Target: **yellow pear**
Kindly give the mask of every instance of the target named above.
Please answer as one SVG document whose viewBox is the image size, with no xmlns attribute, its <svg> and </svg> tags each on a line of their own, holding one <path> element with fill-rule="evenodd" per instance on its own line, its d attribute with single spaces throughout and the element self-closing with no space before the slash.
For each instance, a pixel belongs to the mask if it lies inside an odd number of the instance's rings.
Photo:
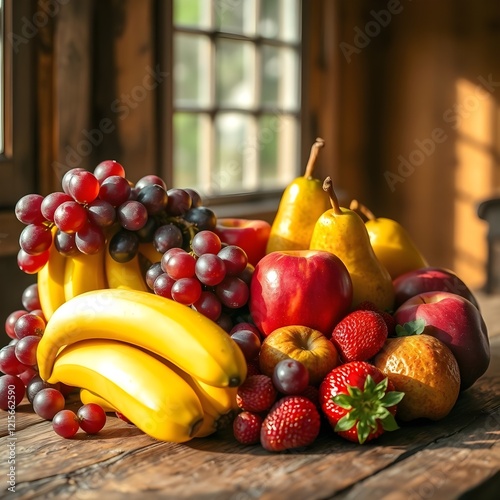
<svg viewBox="0 0 500 500">
<path fill-rule="evenodd" d="M 393 280 L 399 276 L 407 272 L 429 266 L 428 262 L 418 249 L 409 234 L 403 226 L 394 220 L 386 218 L 378 218 L 365 206 L 356 200 L 352 200 L 350 207 L 351 210 L 358 210 L 368 219 L 365 223 L 369 236 L 372 247 L 378 259 L 389 272 Z"/>
<path fill-rule="evenodd" d="M 353 308 L 363 301 L 370 301 L 382 310 L 392 311 L 394 303 L 394 290 L 391 276 L 387 270 L 378 260 L 371 245 L 367 229 L 361 217 L 354 211 L 340 206 L 336 195 L 334 191 L 331 178 L 327 176 L 322 187 L 330 195 L 331 208 L 321 215 L 315 225 L 310 244 L 310 249 L 330 251 L 342 260 L 350 274 L 353 285 Z"/>
<path fill-rule="evenodd" d="M 311 149 L 310 155 L 304 175 L 295 179 L 285 188 L 274 220 L 272 224 L 267 246 L 266 253 L 284 250 L 308 250 L 314 226 L 318 218 L 329 206 L 329 200 L 322 188 L 322 182 L 318 179 L 313 177 L 313 171 L 319 151 L 324 145 L 324 139 L 317 138 Z"/>
</svg>

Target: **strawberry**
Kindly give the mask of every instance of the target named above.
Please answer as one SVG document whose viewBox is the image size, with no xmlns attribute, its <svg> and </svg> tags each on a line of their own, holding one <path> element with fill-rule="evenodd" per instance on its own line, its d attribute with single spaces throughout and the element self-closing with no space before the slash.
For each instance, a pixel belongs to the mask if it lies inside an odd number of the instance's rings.
<svg viewBox="0 0 500 500">
<path fill-rule="evenodd" d="M 277 391 L 274 386 L 271 378 L 262 374 L 248 376 L 243 383 L 238 388 L 236 396 L 237 406 L 243 410 L 260 413 L 266 411 L 272 406 L 276 399 L 277 395 Z"/>
<path fill-rule="evenodd" d="M 395 332 L 396 322 L 392 314 L 388 313 L 390 312 L 380 310 L 373 302 L 368 301 L 364 301 L 359 303 L 355 310 L 368 310 L 372 311 L 377 312 L 382 316 L 386 324 L 388 331 L 388 336 L 393 336 Z"/>
<path fill-rule="evenodd" d="M 394 417 L 398 403 L 405 393 L 394 391 L 394 386 L 382 372 L 373 365 L 362 361 L 355 361 L 335 367 L 325 378 L 320 386 L 320 401 L 322 410 L 335 432 L 348 440 L 361 443 L 372 440 L 386 431 L 391 431 L 398 428 Z"/>
<path fill-rule="evenodd" d="M 335 327 L 332 334 L 331 340 L 339 353 L 343 363 L 354 361 L 365 361 L 375 356 L 382 348 L 388 336 L 387 326 L 381 315 L 377 312 L 366 310 L 355 310 L 343 318 Z"/>
<path fill-rule="evenodd" d="M 257 444 L 260 440 L 260 435 L 263 419 L 259 414 L 247 411 L 243 411 L 236 416 L 233 422 L 233 433 L 237 441 L 243 444 Z"/>
<path fill-rule="evenodd" d="M 307 446 L 313 443 L 319 434 L 321 421 L 319 412 L 313 402 L 307 398 L 300 396 L 285 396 L 274 404 L 265 418 L 261 427 L 260 440 L 262 446 L 268 451 L 274 451 L 278 452 L 291 449 Z"/>
</svg>

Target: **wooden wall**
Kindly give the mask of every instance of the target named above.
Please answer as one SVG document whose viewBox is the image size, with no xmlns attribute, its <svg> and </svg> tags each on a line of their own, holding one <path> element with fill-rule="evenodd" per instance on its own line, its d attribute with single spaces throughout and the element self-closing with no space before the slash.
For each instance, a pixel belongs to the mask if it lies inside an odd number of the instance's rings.
<svg viewBox="0 0 500 500">
<path fill-rule="evenodd" d="M 328 74 L 321 61 L 315 61 L 322 80 L 312 80 L 309 95 L 320 94 L 330 102 L 312 108 L 317 115 L 313 123 L 321 123 L 336 149 L 330 152 L 336 167 L 335 178 L 348 197 L 355 197 L 368 204 L 377 215 L 395 218 L 406 227 L 432 264 L 453 268 L 474 288 L 481 287 L 485 279 L 485 224 L 477 218 L 476 207 L 480 200 L 500 192 L 499 140 L 500 60 L 496 52 L 500 44 L 500 4 L 493 0 L 474 2 L 463 0 L 422 0 L 415 2 L 392 0 L 369 2 L 357 0 L 331 2 L 317 0 L 316 5 L 323 13 L 317 17 L 323 44 L 327 41 L 337 72 Z"/>
</svg>

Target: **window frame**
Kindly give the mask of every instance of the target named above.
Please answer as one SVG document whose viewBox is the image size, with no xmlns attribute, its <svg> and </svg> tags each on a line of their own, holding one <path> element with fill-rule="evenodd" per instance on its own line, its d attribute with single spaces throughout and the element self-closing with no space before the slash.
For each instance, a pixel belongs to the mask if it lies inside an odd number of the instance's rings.
<svg viewBox="0 0 500 500">
<path fill-rule="evenodd" d="M 156 30 L 158 34 L 156 51 L 159 65 L 168 72 L 168 83 L 159 90 L 157 97 L 158 109 L 166 111 L 159 113 L 158 120 L 159 136 L 165 139 L 158 144 L 158 153 L 160 174 L 166 181 L 168 185 L 173 185 L 173 171 L 174 167 L 173 150 L 173 118 L 175 111 L 197 112 L 198 108 L 191 109 L 187 106 L 175 107 L 173 101 L 174 84 L 172 74 L 174 55 L 174 33 L 178 32 L 208 36 L 213 39 L 220 36 L 220 32 L 215 29 L 198 29 L 194 27 L 173 27 L 173 1 L 158 3 Z M 269 189 L 237 194 L 222 194 L 204 197 L 206 204 L 215 210 L 219 217 L 230 217 L 261 218 L 272 221 L 276 212 L 284 187 L 274 187 Z M 305 55 L 304 37 L 306 33 L 304 16 L 307 2 L 300 1 L 301 16 L 300 27 L 301 42 L 296 43 L 270 39 L 263 37 L 224 33 L 224 38 L 285 47 L 293 46 L 298 52 L 300 80 L 298 84 L 299 90 L 299 106 L 296 112 L 286 110 L 287 115 L 293 115 L 297 120 L 297 138 L 296 153 L 299 159 L 295 167 L 295 176 L 300 175 L 303 164 L 303 144 L 305 120 L 304 107 L 307 80 L 304 75 L 304 67 L 302 63 Z M 249 110 L 235 109 L 225 106 L 204 110 L 213 120 L 213 115 L 221 109 L 225 112 L 237 111 L 239 113 L 254 116 L 282 111 L 259 105 Z"/>
</svg>

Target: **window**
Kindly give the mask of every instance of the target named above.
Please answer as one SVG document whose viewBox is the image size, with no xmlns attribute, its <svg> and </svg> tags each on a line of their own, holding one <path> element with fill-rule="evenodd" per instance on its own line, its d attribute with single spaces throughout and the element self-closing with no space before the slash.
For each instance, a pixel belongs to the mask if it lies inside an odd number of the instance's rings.
<svg viewBox="0 0 500 500">
<path fill-rule="evenodd" d="M 195 187 L 206 196 L 215 196 L 280 190 L 298 173 L 300 153 L 300 78 L 301 7 L 299 0 L 175 0 L 173 4 L 172 93 L 172 145 L 173 185 Z"/>
</svg>

